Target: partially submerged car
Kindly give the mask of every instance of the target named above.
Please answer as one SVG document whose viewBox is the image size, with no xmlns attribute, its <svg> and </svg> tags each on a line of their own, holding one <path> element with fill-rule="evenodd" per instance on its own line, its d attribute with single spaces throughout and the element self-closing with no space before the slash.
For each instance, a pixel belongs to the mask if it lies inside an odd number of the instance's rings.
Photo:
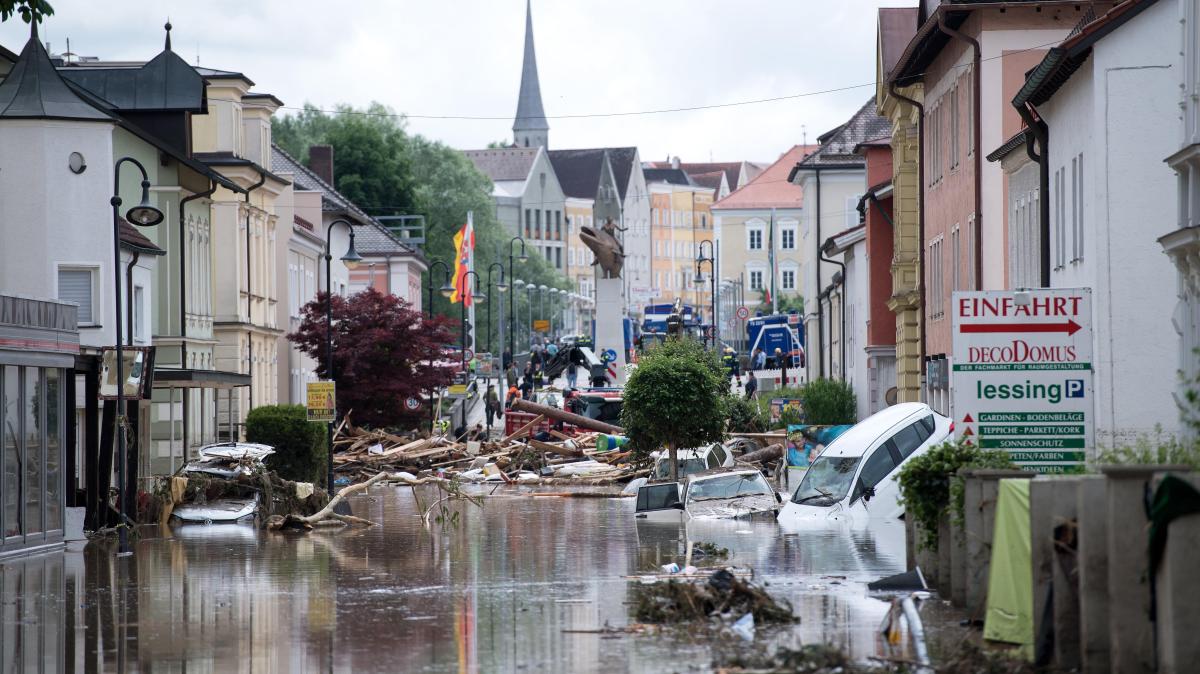
<svg viewBox="0 0 1200 674">
<path fill-rule="evenodd" d="M 779 514 L 779 521 L 787 523 L 816 520 L 896 519 L 903 514 L 896 477 L 904 462 L 947 440 L 954 428 L 950 419 L 934 412 L 925 403 L 902 403 L 886 408 L 857 424 L 838 437 L 812 463 L 790 500 Z"/>
<path fill-rule="evenodd" d="M 252 474 L 263 467 L 263 460 L 275 452 L 271 446 L 253 443 L 229 442 L 204 446 L 199 449 L 199 458 L 185 465 L 184 472 L 189 474 L 229 480 Z M 259 503 L 257 495 L 246 497 L 228 497 L 209 500 L 202 498 L 179 505 L 172 510 L 171 518 L 186 523 L 251 523 L 257 515 Z"/>
<path fill-rule="evenodd" d="M 648 482 L 638 489 L 635 517 L 662 521 L 682 521 L 689 518 L 730 518 L 763 515 L 774 516 L 782 500 L 756 468 L 721 468 L 690 474 L 681 482 Z"/>
<path fill-rule="evenodd" d="M 724 467 L 732 467 L 735 463 L 731 453 L 719 443 L 715 443 L 710 446 L 677 450 L 678 478 L 681 480 L 689 475 L 708 470 Z M 654 462 L 650 477 L 651 480 L 670 480 L 670 459 L 668 450 L 661 450 L 653 454 Z"/>
</svg>

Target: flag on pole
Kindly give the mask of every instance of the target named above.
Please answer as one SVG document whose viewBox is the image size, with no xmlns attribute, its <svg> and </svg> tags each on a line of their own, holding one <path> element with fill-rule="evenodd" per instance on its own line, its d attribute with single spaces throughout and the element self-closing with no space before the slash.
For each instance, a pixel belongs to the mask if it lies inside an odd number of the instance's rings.
<svg viewBox="0 0 1200 674">
<path fill-rule="evenodd" d="M 450 299 L 451 303 L 464 302 L 465 306 L 471 306 L 472 300 L 472 294 L 469 290 L 467 272 L 472 269 L 472 262 L 475 240 L 472 222 L 468 221 L 454 237 L 453 241 L 455 249 L 454 280 L 454 291 Z"/>
</svg>

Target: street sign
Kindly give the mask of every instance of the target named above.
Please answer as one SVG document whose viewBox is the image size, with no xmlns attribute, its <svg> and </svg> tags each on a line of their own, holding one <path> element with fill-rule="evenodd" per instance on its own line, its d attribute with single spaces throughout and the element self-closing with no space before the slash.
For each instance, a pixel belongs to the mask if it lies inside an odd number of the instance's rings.
<svg viewBox="0 0 1200 674">
<path fill-rule="evenodd" d="M 413 397 L 408 397 L 405 402 L 405 407 L 410 411 L 415 411 L 419 409 L 421 405 L 420 399 Z"/>
<path fill-rule="evenodd" d="M 750 313 L 748 308 L 744 306 L 739 306 L 736 311 L 736 317 L 741 320 L 745 320 L 749 318 Z"/>
<path fill-rule="evenodd" d="M 731 318 L 727 320 L 727 323 L 728 327 L 733 328 L 737 327 L 737 319 L 735 318 Z"/>
<path fill-rule="evenodd" d="M 464 359 L 469 362 L 470 360 L 474 359 L 475 355 L 474 351 L 467 347 L 464 351 Z"/>
<path fill-rule="evenodd" d="M 550 328 L 550 320 L 539 319 L 533 321 L 533 329 L 538 332 L 549 332 Z"/>
<path fill-rule="evenodd" d="M 611 349 L 605 349 L 601 354 L 601 360 L 605 363 L 609 363 L 613 362 L 617 359 L 617 355 L 616 351 L 610 348 Z"/>
<path fill-rule="evenodd" d="M 468 384 L 453 384 L 448 387 L 447 396 L 448 398 L 457 399 L 466 397 L 468 390 Z"/>
<path fill-rule="evenodd" d="M 1016 291 L 958 291 L 953 294 L 952 319 L 953 341 L 952 391 L 956 435 L 986 449 L 1007 451 L 1014 462 L 1023 469 L 1041 473 L 1070 473 L 1083 471 L 1087 450 L 1095 447 L 1092 360 L 1093 348 L 1091 288 Z"/>
<path fill-rule="evenodd" d="M 306 383 L 307 413 L 308 422 L 334 423 L 336 415 L 336 396 L 335 383 L 331 381 L 316 381 Z"/>
</svg>

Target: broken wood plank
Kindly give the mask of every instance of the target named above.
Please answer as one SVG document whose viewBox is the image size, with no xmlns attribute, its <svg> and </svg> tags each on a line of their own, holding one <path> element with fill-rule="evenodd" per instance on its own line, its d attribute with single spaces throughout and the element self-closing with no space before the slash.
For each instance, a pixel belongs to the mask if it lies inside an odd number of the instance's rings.
<svg viewBox="0 0 1200 674">
<path fill-rule="evenodd" d="M 569 448 L 551 443 L 541 441 L 531 438 L 529 441 L 530 446 L 540 451 L 549 452 L 568 457 L 583 457 L 582 450 Z"/>
</svg>

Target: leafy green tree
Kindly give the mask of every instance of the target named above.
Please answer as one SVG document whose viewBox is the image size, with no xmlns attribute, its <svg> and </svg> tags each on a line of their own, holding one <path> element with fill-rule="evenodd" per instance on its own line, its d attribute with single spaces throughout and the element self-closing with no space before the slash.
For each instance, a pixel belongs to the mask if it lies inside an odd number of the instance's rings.
<svg viewBox="0 0 1200 674">
<path fill-rule="evenodd" d="M 622 424 L 637 455 L 644 457 L 654 450 L 666 445 L 669 452 L 672 479 L 678 479 L 678 449 L 722 440 L 724 436 L 725 422 L 729 415 L 729 379 L 715 354 L 706 351 L 694 340 L 674 339 L 647 351 L 628 380 L 623 395 Z"/>
<path fill-rule="evenodd" d="M 19 14 L 24 22 L 29 23 L 33 20 L 40 22 L 46 17 L 55 14 L 52 6 L 45 0 L 0 0 L 0 22 L 6 21 L 15 14 Z"/>
<path fill-rule="evenodd" d="M 453 238 L 472 212 L 476 235 L 476 268 L 485 285 L 492 262 L 500 262 L 508 275 L 508 247 L 511 236 L 496 219 L 491 183 L 462 153 L 439 142 L 405 133 L 403 119 L 381 104 L 373 103 L 363 110 L 340 104 L 333 115 L 309 105 L 294 115 L 277 117 L 273 123 L 274 141 L 295 157 L 305 159 L 312 144 L 333 144 L 336 188 L 371 215 L 424 214 L 427 238 L 423 250 L 429 261 L 440 260 L 452 268 L 454 257 Z M 492 305 L 482 304 L 476 308 L 476 344 L 493 351 L 499 351 L 498 302 L 508 311 L 508 295 L 495 290 L 491 291 Z M 567 290 L 572 286 L 530 248 L 528 262 L 515 261 L 514 276 L 528 283 Z M 458 320 L 462 309 L 437 293 L 444 280 L 439 267 L 433 282 L 432 312 Z M 523 331 L 530 315 L 528 293 L 522 291 L 515 297 Z M 493 345 L 486 342 L 487 311 L 491 310 Z M 429 277 L 423 280 L 423 291 L 428 292 Z M 493 281 L 500 282 L 499 273 L 493 273 Z"/>
</svg>

